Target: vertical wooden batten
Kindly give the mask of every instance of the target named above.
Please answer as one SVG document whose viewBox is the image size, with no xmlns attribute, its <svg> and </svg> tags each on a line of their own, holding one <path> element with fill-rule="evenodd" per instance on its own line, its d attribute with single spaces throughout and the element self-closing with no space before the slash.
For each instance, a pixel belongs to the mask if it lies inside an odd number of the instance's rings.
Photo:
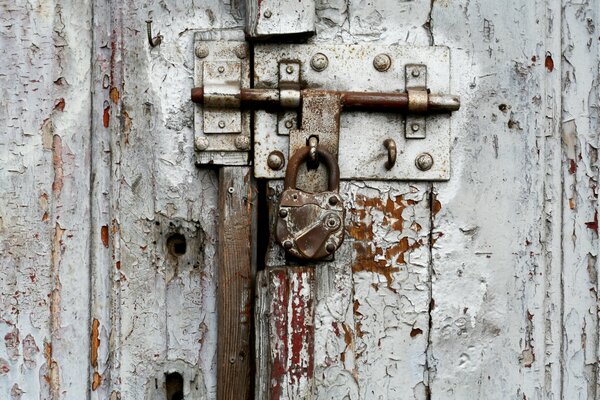
<svg viewBox="0 0 600 400">
<path fill-rule="evenodd" d="M 256 266 L 255 245 L 253 234 L 255 230 L 256 212 L 256 190 L 251 168 L 245 167 L 222 167 L 219 174 L 219 199 L 218 246 L 217 297 L 218 330 L 217 369 L 217 399 L 222 400 L 229 399 L 241 400 L 250 398 L 253 386 L 251 347 L 253 289 Z"/>
</svg>

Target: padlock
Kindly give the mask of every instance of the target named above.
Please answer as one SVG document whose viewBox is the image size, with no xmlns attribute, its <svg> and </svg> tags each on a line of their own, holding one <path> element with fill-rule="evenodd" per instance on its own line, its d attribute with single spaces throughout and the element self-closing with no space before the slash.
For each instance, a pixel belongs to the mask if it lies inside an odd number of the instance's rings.
<svg viewBox="0 0 600 400">
<path fill-rule="evenodd" d="M 276 229 L 276 238 L 280 245 L 290 254 L 300 259 L 313 260 L 319 260 L 334 253 L 340 246 L 344 239 L 344 223 L 345 211 L 342 200 L 339 194 L 339 167 L 333 155 L 317 145 L 316 151 L 321 165 L 326 164 L 329 173 L 328 186 L 327 192 L 309 193 L 296 188 L 296 180 L 299 167 L 307 160 L 311 150 L 310 145 L 298 150 L 289 160 L 286 171 L 284 189 L 281 198 Z"/>
</svg>

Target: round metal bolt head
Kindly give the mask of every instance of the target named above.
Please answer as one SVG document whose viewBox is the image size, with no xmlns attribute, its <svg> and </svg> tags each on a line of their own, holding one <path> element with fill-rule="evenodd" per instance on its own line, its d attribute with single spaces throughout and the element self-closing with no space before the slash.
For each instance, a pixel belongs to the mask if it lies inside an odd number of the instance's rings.
<svg viewBox="0 0 600 400">
<path fill-rule="evenodd" d="M 219 73 L 223 73 L 225 70 L 226 69 L 222 66 L 220 66 L 219 68 L 218 66 L 218 71 Z"/>
<path fill-rule="evenodd" d="M 283 247 L 287 250 L 291 249 L 293 247 L 293 243 L 289 240 L 287 240 L 283 243 Z"/>
<path fill-rule="evenodd" d="M 429 153 L 422 153 L 416 158 L 415 163 L 418 169 L 422 171 L 426 171 L 432 168 L 434 161 L 432 157 Z"/>
<path fill-rule="evenodd" d="M 224 129 L 226 125 L 225 121 L 219 121 L 218 124 L 219 128 L 223 129 L 223 127 Z"/>
<path fill-rule="evenodd" d="M 267 9 L 264 13 L 265 14 L 263 14 L 265 18 L 271 18 L 272 14 L 272 12 L 271 11 Z"/>
<path fill-rule="evenodd" d="M 335 245 L 332 243 L 328 243 L 326 246 L 326 251 L 329 253 L 333 253 L 331 252 L 335 251 Z"/>
<path fill-rule="evenodd" d="M 285 209 L 281 209 L 279 212 L 279 216 L 282 218 L 286 218 L 288 214 L 288 211 Z"/>
<path fill-rule="evenodd" d="M 269 154 L 267 161 L 267 165 L 273 170 L 279 170 L 283 167 L 284 163 L 284 157 L 282 152 L 278 151 L 274 151 Z"/>
<path fill-rule="evenodd" d="M 202 45 L 195 47 L 195 53 L 198 58 L 204 58 L 208 56 L 209 55 L 209 51 L 207 47 L 203 45 Z"/>
<path fill-rule="evenodd" d="M 242 45 L 240 45 L 236 47 L 234 51 L 237 57 L 241 59 L 243 59 L 247 57 L 247 51 L 246 46 Z"/>
<path fill-rule="evenodd" d="M 389 55 L 383 53 L 376 56 L 373 61 L 373 65 L 375 69 L 381 72 L 384 72 L 388 70 L 391 66 L 392 61 Z"/>
<path fill-rule="evenodd" d="M 195 138 L 195 146 L 197 150 L 202 151 L 207 149 L 209 145 L 209 142 L 207 138 L 203 136 L 199 136 Z"/>
<path fill-rule="evenodd" d="M 292 74 L 294 71 L 293 65 L 292 67 L 291 65 L 286 67 L 286 71 L 288 74 Z"/>
<path fill-rule="evenodd" d="M 418 77 L 420 76 L 420 72 L 419 69 L 416 68 L 412 70 L 411 75 L 414 77 Z"/>
<path fill-rule="evenodd" d="M 411 125 L 411 130 L 414 132 L 416 132 L 420 130 L 420 125 L 416 123 L 415 123 Z"/>
<path fill-rule="evenodd" d="M 311 66 L 314 70 L 319 72 L 322 71 L 327 68 L 328 64 L 328 60 L 327 56 L 322 53 L 317 53 L 312 57 L 311 62 Z"/>
<path fill-rule="evenodd" d="M 234 143 L 237 149 L 242 150 L 248 150 L 250 147 L 250 140 L 247 136 L 243 136 L 239 135 L 235 140 Z"/>
<path fill-rule="evenodd" d="M 287 120 L 285 123 L 285 127 L 288 129 L 291 129 L 292 128 L 294 124 L 292 120 Z"/>
<path fill-rule="evenodd" d="M 332 195 L 329 199 L 329 204 L 332 205 L 332 206 L 337 204 L 339 200 L 338 199 L 337 197 L 333 196 Z"/>
</svg>

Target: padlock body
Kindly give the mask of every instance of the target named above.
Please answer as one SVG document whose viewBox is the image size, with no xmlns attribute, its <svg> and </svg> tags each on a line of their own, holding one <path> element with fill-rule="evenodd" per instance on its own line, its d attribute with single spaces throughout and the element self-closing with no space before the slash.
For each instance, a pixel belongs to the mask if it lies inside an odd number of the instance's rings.
<svg viewBox="0 0 600 400">
<path fill-rule="evenodd" d="M 315 193 L 309 193 L 296 189 L 284 189 L 281 199 L 276 230 L 276 239 L 288 253 L 298 258 L 310 260 L 319 260 L 335 252 L 343 242 L 344 236 L 344 226 L 345 210 L 339 193 L 331 191 Z"/>
</svg>

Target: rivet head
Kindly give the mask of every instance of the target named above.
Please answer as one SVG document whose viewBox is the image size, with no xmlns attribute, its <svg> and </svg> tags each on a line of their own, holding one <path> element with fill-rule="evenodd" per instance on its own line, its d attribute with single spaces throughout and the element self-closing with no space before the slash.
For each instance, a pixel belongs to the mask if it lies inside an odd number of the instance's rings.
<svg viewBox="0 0 600 400">
<path fill-rule="evenodd" d="M 241 136 L 236 137 L 234 143 L 237 149 L 242 150 L 248 150 L 250 147 L 250 140 L 247 136 L 243 136 L 239 135 Z"/>
<path fill-rule="evenodd" d="M 293 65 L 292 67 L 291 65 L 286 67 L 286 71 L 288 74 L 292 74 L 294 71 Z"/>
<path fill-rule="evenodd" d="M 329 253 L 333 253 L 331 252 L 335 251 L 335 245 L 332 243 L 328 243 L 326 246 L 326 251 Z"/>
<path fill-rule="evenodd" d="M 235 53 L 238 58 L 243 59 L 247 57 L 247 50 L 245 45 L 238 45 L 234 50 Z"/>
<path fill-rule="evenodd" d="M 311 66 L 314 70 L 319 72 L 322 71 L 327 68 L 328 64 L 328 59 L 326 55 L 322 53 L 317 53 L 312 57 L 311 62 Z"/>
<path fill-rule="evenodd" d="M 286 218 L 288 214 L 288 211 L 285 209 L 281 209 L 279 212 L 279 216 L 282 218 Z"/>
<path fill-rule="evenodd" d="M 420 130 L 420 125 L 416 123 L 413 123 L 411 126 L 411 130 L 414 132 L 416 132 Z"/>
<path fill-rule="evenodd" d="M 195 53 L 198 58 L 205 58 L 209 55 L 209 51 L 207 47 L 203 45 L 200 45 L 195 48 Z"/>
<path fill-rule="evenodd" d="M 225 121 L 222 121 L 222 120 L 218 122 L 219 129 L 220 128 L 222 129 L 225 128 L 226 124 Z"/>
<path fill-rule="evenodd" d="M 373 61 L 373 65 L 375 69 L 381 72 L 385 72 L 386 71 L 390 68 L 392 61 L 389 55 L 383 53 L 376 56 L 375 57 Z"/>
<path fill-rule="evenodd" d="M 411 75 L 416 78 L 420 76 L 420 72 L 419 69 L 415 68 L 414 70 L 413 68 Z"/>
<path fill-rule="evenodd" d="M 338 199 L 337 197 L 333 196 L 332 195 L 329 199 L 329 204 L 332 205 L 332 206 L 337 204 L 339 200 Z"/>
<path fill-rule="evenodd" d="M 209 145 L 209 142 L 207 138 L 203 136 L 197 136 L 195 139 L 195 146 L 197 150 L 202 151 L 207 149 Z"/>
<path fill-rule="evenodd" d="M 268 19 L 269 18 L 271 18 L 272 14 L 272 12 L 271 11 L 267 9 L 264 13 L 264 15 L 263 13 L 264 17 Z"/>
<path fill-rule="evenodd" d="M 429 153 L 422 153 L 416 157 L 415 163 L 418 169 L 422 171 L 426 171 L 432 168 L 434 161 L 432 157 Z"/>
<path fill-rule="evenodd" d="M 269 154 L 269 155 L 267 159 L 267 165 L 273 170 L 279 170 L 283 167 L 284 163 L 284 156 L 282 152 L 278 151 L 274 151 Z"/>
<path fill-rule="evenodd" d="M 225 70 L 226 69 L 222 66 L 220 66 L 219 68 L 218 66 L 218 71 L 219 73 L 223 73 Z"/>
<path fill-rule="evenodd" d="M 293 245 L 292 241 L 288 240 L 287 240 L 283 243 L 283 247 L 287 250 L 290 250 L 293 246 Z"/>
<path fill-rule="evenodd" d="M 285 126 L 287 129 L 291 129 L 293 127 L 294 123 L 292 120 L 288 120 L 285 122 Z"/>
</svg>

